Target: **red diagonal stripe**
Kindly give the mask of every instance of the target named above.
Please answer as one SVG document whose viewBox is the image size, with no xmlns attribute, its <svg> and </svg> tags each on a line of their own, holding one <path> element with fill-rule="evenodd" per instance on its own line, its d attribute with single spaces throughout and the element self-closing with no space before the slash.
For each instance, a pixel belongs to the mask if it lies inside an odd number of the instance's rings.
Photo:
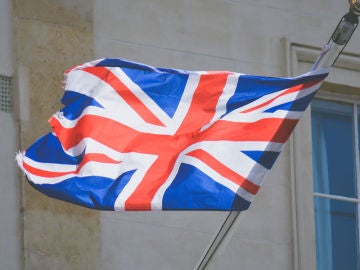
<svg viewBox="0 0 360 270">
<path fill-rule="evenodd" d="M 227 179 L 237 184 L 250 193 L 254 195 L 257 193 L 260 187 L 240 175 L 226 166 L 211 155 L 205 151 L 201 149 L 197 149 L 186 154 L 188 155 L 196 158 L 200 160 L 216 171 L 218 173 Z"/>
<path fill-rule="evenodd" d="M 68 174 L 75 173 L 75 171 L 61 172 L 56 172 L 39 169 L 32 166 L 24 162 L 23 163 L 23 168 L 28 172 L 35 175 L 42 177 L 50 178 L 59 177 L 63 176 Z"/>
<path fill-rule="evenodd" d="M 83 70 L 98 77 L 100 79 L 111 86 L 141 117 L 148 123 L 160 126 L 165 126 L 161 121 L 135 94 L 124 84 L 122 82 L 119 78 L 108 69 L 104 67 L 87 67 L 83 69 Z"/>
<path fill-rule="evenodd" d="M 50 178 L 59 177 L 69 174 L 74 174 L 79 172 L 83 166 L 87 164 L 89 162 L 93 161 L 105 163 L 119 164 L 120 162 L 112 159 L 103 154 L 86 154 L 81 162 L 77 167 L 76 171 L 58 172 L 44 170 L 36 168 L 30 165 L 25 162 L 23 162 L 23 166 L 25 170 L 29 172 L 38 176 Z"/>
<path fill-rule="evenodd" d="M 81 162 L 77 167 L 77 174 L 81 169 L 81 168 L 89 162 L 96 162 L 105 163 L 116 164 L 120 164 L 121 162 L 114 160 L 103 154 L 93 153 L 88 153 L 90 154 L 85 154 Z"/>
<path fill-rule="evenodd" d="M 241 112 L 241 113 L 245 113 L 253 111 L 257 109 L 265 106 L 269 104 L 278 98 L 284 95 L 294 92 L 299 91 L 304 89 L 309 88 L 317 84 L 323 80 L 315 80 L 317 81 L 313 81 L 306 83 L 297 85 L 293 87 L 287 89 L 287 90 L 273 98 L 265 102 L 254 107 Z"/>
</svg>

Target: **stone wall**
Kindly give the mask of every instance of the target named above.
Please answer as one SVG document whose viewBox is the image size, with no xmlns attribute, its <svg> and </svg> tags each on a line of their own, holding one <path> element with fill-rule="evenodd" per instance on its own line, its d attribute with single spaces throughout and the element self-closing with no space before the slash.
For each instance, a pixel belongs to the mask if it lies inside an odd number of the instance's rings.
<svg viewBox="0 0 360 270">
<path fill-rule="evenodd" d="M 310 48 L 320 47 L 326 42 L 337 23 L 348 7 L 347 1 L 329 0 L 260 0 L 256 1 L 244 0 L 105 0 L 13 0 L 13 43 L 14 65 L 13 72 L 15 79 L 15 115 L 18 122 L 19 148 L 25 149 L 37 138 L 51 130 L 46 120 L 61 107 L 63 71 L 70 67 L 96 58 L 109 57 L 119 57 L 156 66 L 200 70 L 229 70 L 259 75 L 280 76 L 290 76 L 289 43 Z M 22 211 L 19 219 L 21 240 L 23 248 L 23 269 L 192 269 L 196 264 L 219 228 L 227 213 L 215 212 L 124 212 L 118 213 L 93 211 L 49 198 L 37 192 L 22 177 L 19 202 Z M 219 251 L 207 269 L 315 269 L 315 255 L 312 231 L 304 247 L 310 247 L 307 257 L 300 258 L 293 182 L 295 161 L 289 144 L 284 150 L 249 210 L 241 215 L 231 237 Z M 358 30 L 346 51 L 359 55 L 360 34 Z M 298 132 L 299 136 L 309 133 L 309 125 L 307 121 Z M 301 260 L 307 261 L 307 267 L 302 267 Z M 306 155 L 304 159 L 311 158 L 308 151 Z M 311 188 L 305 191 L 312 196 Z M 9 138 L 14 133 L 4 135 Z M 314 218 L 308 216 L 310 223 Z M 15 201 L 12 207 L 18 207 Z"/>
<path fill-rule="evenodd" d="M 63 93 L 62 85 L 63 73 L 67 68 L 89 60 L 93 58 L 93 46 L 92 1 L 83 0 L 59 1 L 35 0 L 31 1 L 23 0 L 15 0 L 14 5 L 14 17 L 17 60 L 17 69 L 19 77 L 19 102 L 20 140 L 21 148 L 26 148 L 38 137 L 50 131 L 47 119 L 62 106 L 59 101 Z M 46 197 L 36 191 L 23 178 L 23 226 L 25 269 L 97 269 L 100 248 L 99 235 L 99 223 L 98 212 L 92 211 Z"/>
</svg>

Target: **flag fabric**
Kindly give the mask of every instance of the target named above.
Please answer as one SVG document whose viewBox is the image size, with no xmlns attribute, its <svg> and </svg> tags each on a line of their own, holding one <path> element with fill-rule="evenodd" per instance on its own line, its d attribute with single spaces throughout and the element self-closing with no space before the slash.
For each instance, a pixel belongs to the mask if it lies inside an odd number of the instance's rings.
<svg viewBox="0 0 360 270">
<path fill-rule="evenodd" d="M 17 155 L 18 163 L 26 175 L 30 184 L 48 196 L 92 208 L 106 210 L 234 210 L 239 211 L 247 209 L 258 191 L 266 174 L 270 170 L 299 119 L 327 75 L 327 70 L 312 72 L 293 78 L 260 77 L 231 72 L 199 72 L 160 68 L 118 59 L 101 59 L 72 68 L 65 72 L 66 82 L 62 102 L 64 106 L 48 120 L 53 131 L 39 139 L 25 151 Z"/>
</svg>

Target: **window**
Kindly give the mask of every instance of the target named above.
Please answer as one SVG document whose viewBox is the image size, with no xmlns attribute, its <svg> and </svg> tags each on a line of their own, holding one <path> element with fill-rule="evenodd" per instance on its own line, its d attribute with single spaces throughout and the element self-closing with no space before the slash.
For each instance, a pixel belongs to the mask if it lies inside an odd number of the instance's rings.
<svg viewBox="0 0 360 270">
<path fill-rule="evenodd" d="M 313 156 L 314 199 L 316 234 L 316 247 L 317 269 L 321 270 L 342 269 L 360 269 L 359 256 L 359 231 L 360 191 L 358 186 L 360 186 L 359 157 L 360 105 L 353 103 L 345 103 L 334 101 L 329 101 L 317 99 L 312 103 L 311 116 Z"/>
<path fill-rule="evenodd" d="M 317 232 L 326 230 L 319 230 L 322 226 L 319 211 L 322 211 L 320 202 L 327 202 L 328 207 L 335 213 L 335 206 L 344 205 L 357 210 L 359 204 L 359 195 L 352 197 L 349 193 L 345 196 L 333 191 L 335 187 L 331 186 L 335 180 L 333 175 L 330 181 L 320 173 L 318 165 L 322 165 L 321 170 L 330 173 L 326 166 L 332 168 L 331 160 L 323 160 L 317 156 L 325 155 L 324 148 L 329 149 L 332 143 L 315 139 L 312 145 L 312 135 L 316 138 L 322 136 L 319 132 L 325 128 L 320 126 L 318 130 L 311 130 L 311 120 L 315 121 L 317 107 L 323 113 L 337 114 L 338 110 L 332 109 L 333 104 L 350 106 L 353 131 L 347 135 L 351 134 L 353 147 L 347 159 L 355 169 L 353 181 L 357 182 L 353 193 L 360 193 L 359 161 L 355 162 L 358 158 L 358 150 L 353 153 L 358 144 L 357 118 L 358 118 L 356 110 L 360 112 L 360 107 L 354 107 L 360 104 L 360 55 L 353 52 L 343 51 L 316 96 L 318 100 L 314 102 L 312 107 L 313 115 L 310 110 L 306 112 L 295 129 L 292 137 L 289 142 L 291 161 L 290 167 L 291 171 L 291 195 L 293 207 L 293 243 L 294 269 L 316 269 L 316 264 L 318 269 L 336 269 L 336 259 L 332 257 L 332 253 L 337 253 L 336 247 L 340 244 L 333 244 L 334 248 L 330 246 L 326 249 L 320 247 L 321 238 L 318 232 L 315 240 L 315 222 L 317 226 Z M 284 40 L 287 56 L 287 75 L 295 76 L 309 71 L 321 50 L 292 40 Z M 357 254 L 355 259 L 347 257 L 349 262 L 354 262 L 350 267 L 347 262 L 339 269 L 358 269 L 359 254 L 358 249 L 359 237 L 357 231 L 348 235 L 352 236 L 351 242 L 355 247 L 355 252 L 352 248 L 352 255 Z M 359 216 L 357 212 L 351 214 L 350 222 L 358 231 L 359 227 L 358 220 Z M 329 223 L 330 217 L 334 216 L 330 212 L 327 216 L 328 224 L 326 228 L 337 232 L 336 236 L 344 234 Z M 318 183 L 320 176 L 328 182 L 328 192 L 324 192 L 324 181 Z M 329 234 L 326 242 L 321 243 L 326 247 L 328 243 L 334 243 L 335 238 L 329 238 Z M 345 162 L 339 153 L 331 157 L 338 157 L 338 162 Z M 336 142 L 344 140 L 342 132 L 340 137 Z M 323 101 L 327 106 L 316 106 Z M 324 260 L 329 263 L 330 259 L 335 260 L 328 264 L 323 264 Z M 326 261 L 325 253 L 330 257 Z M 312 195 L 315 187 L 315 197 Z M 348 243 L 347 251 L 351 248 Z M 334 101 L 328 103 L 324 100 Z M 313 160 L 318 163 L 313 165 Z M 320 143 L 323 143 L 322 149 Z"/>
</svg>

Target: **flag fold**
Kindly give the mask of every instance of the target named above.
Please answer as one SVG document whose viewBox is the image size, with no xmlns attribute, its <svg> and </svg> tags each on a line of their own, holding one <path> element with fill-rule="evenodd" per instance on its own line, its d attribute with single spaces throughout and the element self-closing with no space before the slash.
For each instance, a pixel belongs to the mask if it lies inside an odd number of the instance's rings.
<svg viewBox="0 0 360 270">
<path fill-rule="evenodd" d="M 327 75 L 327 70 L 312 72 L 293 78 L 281 78 L 254 76 L 225 71 L 205 72 L 159 68 L 120 59 L 99 59 L 67 70 L 64 96 L 61 100 L 64 106 L 48 120 L 53 131 L 39 139 L 25 151 L 17 155 L 18 163 L 26 175 L 29 183 L 41 192 L 49 196 L 87 207 L 104 210 L 234 210 L 239 211 L 247 209 L 258 191 L 266 174 L 270 170 L 298 121 Z"/>
</svg>

